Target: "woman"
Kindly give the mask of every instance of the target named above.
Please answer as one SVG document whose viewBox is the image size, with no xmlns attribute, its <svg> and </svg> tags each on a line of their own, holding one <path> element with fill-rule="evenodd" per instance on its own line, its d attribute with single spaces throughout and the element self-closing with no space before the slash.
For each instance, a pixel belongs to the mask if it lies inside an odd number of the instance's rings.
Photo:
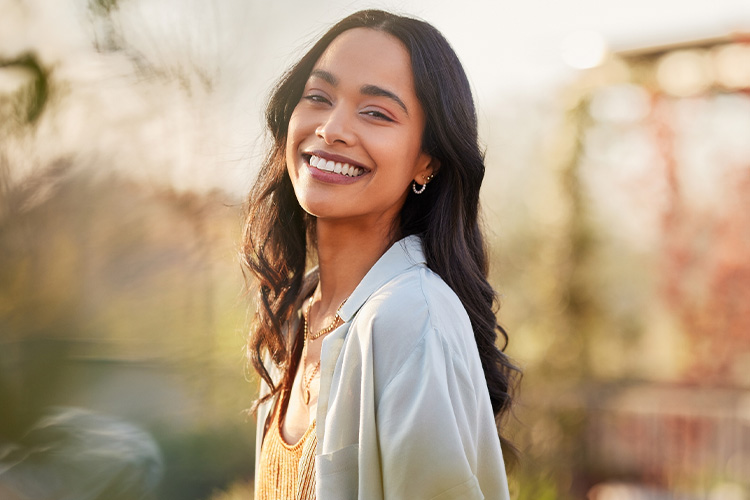
<svg viewBox="0 0 750 500">
<path fill-rule="evenodd" d="M 280 81 L 267 107 L 267 121 L 274 142 L 250 196 L 244 239 L 244 262 L 260 286 L 255 326 L 247 347 L 251 362 L 262 378 L 261 396 L 256 403 L 258 418 L 256 498 L 381 499 L 507 499 L 509 494 L 496 423 L 511 405 L 509 392 L 516 370 L 495 344 L 498 331 L 507 339 L 494 314 L 495 293 L 487 282 L 487 257 L 478 221 L 478 199 L 484 168 L 470 86 L 455 54 L 438 30 L 422 21 L 372 10 L 353 14 L 332 27 Z M 306 264 L 316 258 L 318 266 L 306 274 Z"/>
</svg>

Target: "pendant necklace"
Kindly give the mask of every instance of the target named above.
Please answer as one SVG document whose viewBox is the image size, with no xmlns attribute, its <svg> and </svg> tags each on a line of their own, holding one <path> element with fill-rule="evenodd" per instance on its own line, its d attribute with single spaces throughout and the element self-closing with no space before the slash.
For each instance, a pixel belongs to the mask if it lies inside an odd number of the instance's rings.
<svg viewBox="0 0 750 500">
<path fill-rule="evenodd" d="M 316 364 L 309 378 L 305 378 L 306 364 L 306 357 L 308 340 L 315 340 L 331 332 L 337 327 L 340 320 L 339 311 L 346 301 L 346 299 L 341 303 L 331 324 L 319 331 L 311 335 L 309 332 L 309 318 L 313 300 L 311 296 L 306 311 L 303 315 L 304 327 L 304 344 L 302 356 L 303 364 L 303 384 L 302 391 L 304 404 L 308 405 L 311 398 L 310 385 L 318 372 L 320 368 L 320 359 Z"/>
</svg>

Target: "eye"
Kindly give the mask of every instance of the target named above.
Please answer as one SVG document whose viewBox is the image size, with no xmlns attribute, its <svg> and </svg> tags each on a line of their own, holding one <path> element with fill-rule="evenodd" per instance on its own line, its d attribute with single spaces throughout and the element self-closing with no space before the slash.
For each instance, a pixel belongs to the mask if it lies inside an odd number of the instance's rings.
<svg viewBox="0 0 750 500">
<path fill-rule="evenodd" d="M 394 120 L 390 118 L 390 117 L 383 113 L 375 110 L 367 110 L 369 111 L 364 111 L 362 114 L 381 120 L 387 121 L 389 122 L 393 122 Z"/>
<path fill-rule="evenodd" d="M 330 102 L 325 96 L 318 94 L 308 94 L 303 96 L 303 100 L 304 99 L 311 102 L 317 103 L 321 103 L 330 104 Z"/>
</svg>

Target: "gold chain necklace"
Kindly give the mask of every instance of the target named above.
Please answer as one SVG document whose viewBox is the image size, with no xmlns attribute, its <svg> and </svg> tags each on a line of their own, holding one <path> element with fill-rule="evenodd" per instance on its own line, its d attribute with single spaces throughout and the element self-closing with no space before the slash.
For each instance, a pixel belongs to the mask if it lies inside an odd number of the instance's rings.
<svg viewBox="0 0 750 500">
<path fill-rule="evenodd" d="M 305 335 L 305 339 L 314 340 L 318 339 L 322 336 L 327 334 L 334 330 L 338 325 L 338 323 L 341 319 L 338 313 L 345 303 L 347 299 L 342 302 L 337 309 L 336 313 L 332 322 L 327 326 L 321 330 L 311 335 L 309 334 L 308 327 L 309 318 L 312 304 L 313 301 L 311 297 L 304 315 Z"/>
<path fill-rule="evenodd" d="M 304 330 L 304 344 L 302 356 L 303 366 L 302 365 L 303 375 L 303 383 L 302 392 L 304 405 L 308 405 L 311 398 L 310 385 L 318 372 L 321 364 L 320 359 L 316 364 L 309 378 L 305 378 L 307 348 L 308 340 L 315 340 L 323 335 L 331 332 L 337 325 L 340 319 L 338 312 L 347 300 L 345 299 L 339 306 L 336 314 L 332 323 L 318 332 L 312 335 L 309 334 L 309 319 L 312 302 L 312 297 L 311 297 L 304 315 L 303 314 Z"/>
</svg>

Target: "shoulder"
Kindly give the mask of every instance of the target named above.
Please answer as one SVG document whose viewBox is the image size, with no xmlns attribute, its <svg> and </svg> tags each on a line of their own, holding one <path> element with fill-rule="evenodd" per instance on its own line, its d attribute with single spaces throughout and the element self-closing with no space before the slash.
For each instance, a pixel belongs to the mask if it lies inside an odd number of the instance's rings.
<svg viewBox="0 0 750 500">
<path fill-rule="evenodd" d="M 360 337 L 360 342 L 369 345 L 373 356 L 376 380 L 385 384 L 405 366 L 408 359 L 417 357 L 426 352 L 440 352 L 448 363 L 463 365 L 475 361 L 476 347 L 469 317 L 455 292 L 434 272 L 424 265 L 413 267 L 389 280 L 371 295 L 357 314 L 352 325 L 352 333 Z"/>
<path fill-rule="evenodd" d="M 363 321 L 371 323 L 374 327 L 389 330 L 397 329 L 401 333 L 400 337 L 414 341 L 432 329 L 441 335 L 453 335 L 462 330 L 471 330 L 469 318 L 457 295 L 437 274 L 424 265 L 415 266 L 391 279 L 374 292 L 363 305 L 358 315 Z"/>
</svg>

